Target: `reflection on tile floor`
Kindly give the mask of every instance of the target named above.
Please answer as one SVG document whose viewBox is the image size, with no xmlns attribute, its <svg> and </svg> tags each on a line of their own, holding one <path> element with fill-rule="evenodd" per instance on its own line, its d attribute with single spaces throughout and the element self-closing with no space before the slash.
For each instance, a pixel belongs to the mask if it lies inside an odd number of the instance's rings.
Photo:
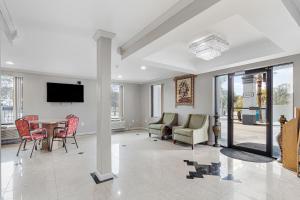
<svg viewBox="0 0 300 200">
<path fill-rule="evenodd" d="M 15 156 L 18 145 L 3 146 L 2 151 L 1 162 L 2 172 L 2 199 L 35 200 L 59 200 L 63 199 L 82 200 L 110 200 L 114 199 L 131 200 L 194 200 L 198 199 L 213 200 L 283 200 L 298 199 L 300 195 L 300 179 L 293 173 L 283 168 L 277 162 L 265 163 L 251 163 L 229 158 L 220 153 L 219 149 L 205 145 L 196 145 L 194 152 L 189 145 L 178 144 L 174 145 L 171 141 L 163 141 L 158 139 L 157 142 L 153 142 L 146 132 L 137 131 L 116 134 L 112 135 L 112 168 L 117 177 L 112 181 L 96 184 L 89 174 L 95 171 L 96 161 L 96 137 L 92 135 L 78 137 L 79 149 L 70 143 L 68 145 L 69 154 L 62 148 L 49 152 L 37 151 L 33 153 L 33 158 L 29 159 L 30 151 L 21 152 L 19 159 Z M 220 176 L 207 176 L 203 179 L 198 178 L 191 180 L 185 178 L 189 171 L 195 170 L 194 166 L 187 166 L 183 160 L 191 160 L 206 165 L 213 163 L 221 163 L 220 170 Z M 241 181 L 223 181 L 226 179 L 232 179 Z M 127 144 L 125 149 L 121 144 Z M 78 152 L 85 152 L 80 156 Z"/>
</svg>

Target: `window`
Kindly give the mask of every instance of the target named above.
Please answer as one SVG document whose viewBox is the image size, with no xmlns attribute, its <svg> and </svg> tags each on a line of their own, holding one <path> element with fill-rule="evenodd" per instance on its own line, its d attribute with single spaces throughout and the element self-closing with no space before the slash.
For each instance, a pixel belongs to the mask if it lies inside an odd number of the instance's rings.
<svg viewBox="0 0 300 200">
<path fill-rule="evenodd" d="M 1 124 L 14 124 L 14 121 L 18 118 L 22 117 L 23 113 L 23 78 L 21 77 L 17 77 L 6 75 L 2 75 L 1 78 Z"/>
<path fill-rule="evenodd" d="M 152 85 L 151 88 L 151 117 L 160 117 L 162 112 L 162 85 L 158 84 L 160 85 Z"/>
<path fill-rule="evenodd" d="M 111 115 L 111 119 L 114 120 L 120 120 L 123 116 L 123 86 L 119 84 L 113 84 L 111 85 L 112 99 Z"/>
<path fill-rule="evenodd" d="M 293 99 L 294 95 L 293 92 L 294 88 L 293 83 L 293 64 L 284 64 L 286 65 L 281 65 L 273 67 L 273 96 L 272 100 L 273 106 L 273 157 L 278 158 L 280 155 L 280 151 L 277 140 L 277 136 L 280 131 L 280 125 L 279 121 L 280 115 L 284 114 L 285 116 L 288 120 L 292 119 L 294 114 L 294 104 Z"/>
<path fill-rule="evenodd" d="M 217 76 L 215 82 L 215 107 L 215 113 L 218 113 L 219 117 L 220 115 L 221 128 L 221 132 L 220 141 L 223 146 L 227 147 L 228 140 L 227 136 L 228 134 L 227 133 L 228 113 L 228 75 L 223 75 L 221 76 Z"/>
</svg>

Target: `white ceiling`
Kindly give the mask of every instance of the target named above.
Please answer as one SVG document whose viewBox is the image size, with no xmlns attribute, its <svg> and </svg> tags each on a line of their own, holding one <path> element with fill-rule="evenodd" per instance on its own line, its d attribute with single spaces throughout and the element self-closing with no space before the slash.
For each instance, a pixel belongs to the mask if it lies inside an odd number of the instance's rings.
<svg viewBox="0 0 300 200">
<path fill-rule="evenodd" d="M 228 63 L 234 63 L 238 61 L 242 61 L 267 55 L 282 52 L 282 49 L 272 42 L 260 32 L 239 15 L 233 15 L 207 27 L 194 29 L 193 27 L 202 27 L 197 18 L 193 19 L 188 22 L 190 27 L 188 34 L 182 34 L 178 31 L 174 30 L 174 33 L 177 37 L 170 41 L 170 37 L 165 36 L 165 40 L 170 44 L 163 48 L 159 48 L 156 52 L 145 57 L 146 60 L 161 63 L 168 65 L 175 66 L 187 69 L 194 69 L 196 73 L 201 73 L 209 71 L 217 65 L 222 67 L 224 65 Z M 222 54 L 222 56 L 210 61 L 206 61 L 195 57 L 194 55 L 190 53 L 188 47 L 191 42 L 199 38 L 209 35 L 211 32 L 220 36 L 230 43 L 230 50 Z M 160 46 L 160 41 L 156 41 Z M 189 27 L 185 27 L 186 31 Z"/>
<path fill-rule="evenodd" d="M 19 35 L 12 45 L 6 41 L 2 42 L 2 54 L 3 60 L 2 67 L 27 71 L 76 76 L 80 77 L 95 78 L 96 70 L 96 44 L 91 37 L 97 29 L 101 29 L 116 33 L 117 37 L 113 42 L 114 47 L 112 69 L 112 78 L 117 80 L 119 75 L 123 75 L 121 80 L 135 82 L 145 82 L 175 76 L 182 73 L 201 73 L 265 59 L 271 56 L 275 58 L 280 56 L 300 53 L 300 28 L 292 16 L 280 0 L 253 0 L 249 1 L 231 0 L 222 0 L 214 5 L 143 47 L 128 57 L 122 60 L 115 49 L 129 41 L 134 41 L 134 36 L 141 32 L 148 25 L 155 21 L 180 0 L 129 0 L 125 1 L 109 0 L 87 0 L 83 1 L 77 0 L 29 0 L 25 1 L 9 0 L 7 6 L 18 30 Z M 211 33 L 219 35 L 230 43 L 231 48 L 220 57 L 210 61 L 204 61 L 193 56 L 188 50 L 188 45 L 194 40 Z M 16 65 L 6 65 L 4 61 L 13 61 Z M 139 68 L 143 65 L 148 66 L 145 72 Z M 188 3 L 192 0 L 182 0 L 182 2 Z"/>
<path fill-rule="evenodd" d="M 41 0 L 28 0 L 24 1 L 14 0 L 6 0 L 7 7 L 18 30 L 18 38 L 14 41 L 12 45 L 5 39 L 2 43 L 2 67 L 13 69 L 20 69 L 26 71 L 78 76 L 79 77 L 95 78 L 96 70 L 96 44 L 92 37 L 97 29 L 101 29 L 116 33 L 116 37 L 113 42 L 114 47 L 116 48 L 124 43 L 150 23 L 165 12 L 179 0 L 128 0 L 124 1 L 114 0 Z M 157 69 L 152 70 L 148 69 L 150 77 L 143 80 L 148 81 L 157 76 Z M 117 55 L 114 54 L 113 67 L 120 63 Z M 15 65 L 6 65 L 4 61 L 13 61 Z M 124 75 L 124 77 L 130 77 L 131 81 L 135 81 L 135 77 Z M 136 80 L 141 79 L 138 75 Z"/>
<path fill-rule="evenodd" d="M 159 63 L 163 63 L 162 67 L 172 66 L 181 71 L 194 71 L 194 73 L 202 73 L 225 68 L 237 66 L 251 62 L 255 62 L 272 57 L 274 58 L 286 55 L 295 54 L 300 52 L 300 28 L 280 0 L 253 0 L 249 1 L 231 0 L 222 0 L 222 1 L 169 32 L 145 47 L 141 49 L 128 59 L 142 58 L 148 61 Z M 214 33 L 219 35 L 231 44 L 231 48 L 221 56 L 210 61 L 205 61 L 195 57 L 188 51 L 188 47 L 191 42 L 211 33 Z"/>
</svg>

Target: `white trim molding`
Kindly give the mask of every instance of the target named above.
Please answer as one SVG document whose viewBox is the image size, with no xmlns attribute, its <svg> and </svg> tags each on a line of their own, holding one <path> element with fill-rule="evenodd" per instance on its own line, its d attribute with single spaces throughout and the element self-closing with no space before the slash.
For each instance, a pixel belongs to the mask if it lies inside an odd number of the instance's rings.
<svg viewBox="0 0 300 200">
<path fill-rule="evenodd" d="M 94 40 L 96 41 L 101 37 L 113 39 L 116 35 L 115 33 L 110 32 L 99 29 L 99 30 L 96 31 L 93 37 Z"/>
<path fill-rule="evenodd" d="M 109 180 L 114 178 L 113 174 L 112 173 L 102 174 L 101 174 L 97 171 L 96 170 L 95 174 L 99 180 L 101 182 Z"/>
<path fill-rule="evenodd" d="M 13 22 L 12 18 L 6 5 L 5 0 L 0 0 L 0 27 L 3 31 L 10 42 L 12 42 L 17 36 L 17 30 Z"/>
</svg>

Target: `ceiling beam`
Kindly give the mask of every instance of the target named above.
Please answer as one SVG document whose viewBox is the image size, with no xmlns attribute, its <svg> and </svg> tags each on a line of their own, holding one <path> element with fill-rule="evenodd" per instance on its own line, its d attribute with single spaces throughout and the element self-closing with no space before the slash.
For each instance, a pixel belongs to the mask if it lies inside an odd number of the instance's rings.
<svg viewBox="0 0 300 200">
<path fill-rule="evenodd" d="M 183 73 L 197 74 L 198 73 L 196 69 L 194 68 L 185 68 L 172 65 L 172 66 L 166 64 L 154 62 L 154 61 L 143 60 L 143 64 L 147 65 L 145 66 L 150 66 L 158 68 L 161 68 L 169 70 L 178 72 Z"/>
<path fill-rule="evenodd" d="M 15 27 L 10 14 L 7 8 L 6 4 L 4 0 L 0 0 L 0 28 L 5 34 L 8 40 L 11 42 L 15 39 L 17 35 L 17 31 L 16 27 Z"/>
<path fill-rule="evenodd" d="M 300 25 L 300 1 L 298 0 L 282 0 L 283 3 L 291 15 L 295 20 L 297 23 L 299 27 Z"/>
<path fill-rule="evenodd" d="M 139 33 L 119 48 L 123 60 L 137 51 L 142 48 L 174 29 L 188 20 L 202 12 L 220 1 L 221 0 L 180 0 L 176 5 L 172 7 L 163 15 L 146 27 Z"/>
</svg>

